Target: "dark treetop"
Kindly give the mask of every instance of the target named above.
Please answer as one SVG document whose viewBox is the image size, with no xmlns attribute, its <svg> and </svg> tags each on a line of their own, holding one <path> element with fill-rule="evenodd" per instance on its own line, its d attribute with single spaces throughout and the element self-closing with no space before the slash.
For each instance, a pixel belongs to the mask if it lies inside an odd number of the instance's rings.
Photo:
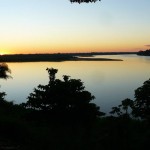
<svg viewBox="0 0 150 150">
<path fill-rule="evenodd" d="M 95 3 L 97 1 L 102 1 L 100 0 L 70 0 L 71 3 L 75 3 L 73 2 L 81 4 L 79 3 L 87 3 L 92 2 L 90 3 L 94 2 Z"/>
</svg>

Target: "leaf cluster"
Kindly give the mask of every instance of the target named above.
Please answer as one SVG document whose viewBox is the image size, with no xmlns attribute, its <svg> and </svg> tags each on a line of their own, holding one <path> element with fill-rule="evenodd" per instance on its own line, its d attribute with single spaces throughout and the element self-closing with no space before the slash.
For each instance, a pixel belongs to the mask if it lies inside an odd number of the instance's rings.
<svg viewBox="0 0 150 150">
<path fill-rule="evenodd" d="M 47 68 L 46 70 L 48 71 L 49 77 L 49 83 L 46 85 L 39 85 L 38 87 L 34 89 L 33 93 L 29 95 L 27 103 L 24 105 L 28 108 L 29 108 L 40 111 L 47 112 L 52 115 L 52 114 L 59 115 L 69 116 L 76 117 L 91 118 L 89 117 L 95 118 L 99 116 L 104 115 L 105 114 L 101 112 L 100 113 L 99 108 L 96 104 L 90 102 L 95 98 L 89 91 L 86 91 L 82 81 L 79 79 L 71 79 L 69 76 L 65 75 L 63 76 L 63 80 L 58 79 L 57 80 L 55 76 L 58 70 L 53 68 Z"/>
<path fill-rule="evenodd" d="M 11 71 L 6 63 L 1 63 L 0 66 L 0 78 L 5 79 L 11 78 L 11 76 L 6 73 L 11 73 Z"/>
<path fill-rule="evenodd" d="M 102 1 L 100 0 L 70 0 L 71 3 L 80 3 L 78 4 L 83 3 L 87 3 L 92 2 L 90 3 L 94 2 L 95 3 L 97 1 Z"/>
<path fill-rule="evenodd" d="M 130 117 L 132 114 L 132 117 L 139 118 L 146 120 L 149 120 L 150 122 L 150 79 L 146 81 L 145 81 L 142 86 L 136 89 L 135 92 L 134 97 L 135 95 L 135 100 L 132 100 L 128 98 L 122 101 L 121 105 L 118 105 L 118 107 L 112 107 L 112 112 L 111 110 L 110 114 L 115 114 L 120 117 L 123 116 Z"/>
</svg>

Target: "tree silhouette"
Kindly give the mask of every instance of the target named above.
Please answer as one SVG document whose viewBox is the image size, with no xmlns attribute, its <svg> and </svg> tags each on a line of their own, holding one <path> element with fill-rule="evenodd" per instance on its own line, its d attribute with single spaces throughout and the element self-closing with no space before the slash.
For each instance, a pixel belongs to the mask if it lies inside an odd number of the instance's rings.
<svg viewBox="0 0 150 150">
<path fill-rule="evenodd" d="M 0 103 L 4 102 L 4 98 L 6 95 L 6 93 L 4 92 L 0 92 Z"/>
<path fill-rule="evenodd" d="M 131 110 L 133 107 L 133 100 L 132 100 L 128 98 L 124 99 L 126 100 L 123 100 L 121 105 L 119 105 L 119 107 L 123 108 L 121 109 L 125 111 L 125 115 L 129 115 L 129 108 Z"/>
<path fill-rule="evenodd" d="M 120 107 L 112 107 L 112 111 L 110 111 L 110 114 L 117 114 L 117 116 L 120 116 L 122 113 Z"/>
<path fill-rule="evenodd" d="M 57 69 L 49 68 L 51 69 L 47 68 L 46 70 L 48 71 L 50 82 L 51 82 L 55 81 L 55 76 L 58 71 Z"/>
<path fill-rule="evenodd" d="M 94 2 L 95 3 L 97 1 L 102 1 L 100 0 L 70 0 L 71 3 L 75 3 L 74 2 L 81 4 L 79 3 L 87 3 L 92 2 L 90 3 Z"/>
<path fill-rule="evenodd" d="M 0 66 L 0 78 L 3 79 L 7 79 L 11 77 L 11 76 L 6 73 L 11 73 L 11 71 L 6 63 L 1 63 Z M 6 95 L 6 93 L 4 92 L 0 92 L 0 103 L 3 103 L 5 101 L 4 98 Z"/>
<path fill-rule="evenodd" d="M 130 115 L 132 112 L 132 110 L 134 106 L 133 107 L 134 103 L 133 100 L 132 100 L 128 98 L 127 98 L 123 100 L 122 100 L 120 105 L 117 106 L 119 107 L 112 107 L 112 112 L 111 110 L 110 114 L 117 114 L 117 116 L 122 117 L 130 117 Z M 130 109 L 130 113 L 129 111 Z"/>
<path fill-rule="evenodd" d="M 146 81 L 142 84 L 144 85 L 140 87 L 135 90 L 135 94 L 134 107 L 133 114 L 137 117 L 142 117 L 140 118 L 150 120 L 150 79 Z"/>
<path fill-rule="evenodd" d="M 0 66 L 0 78 L 5 79 L 7 79 L 11 77 L 11 76 L 6 73 L 11 73 L 11 71 L 6 63 L 1 63 Z"/>
<path fill-rule="evenodd" d="M 142 51 L 137 52 L 137 55 L 148 56 L 150 56 L 150 49 L 146 49 L 148 50 Z"/>
<path fill-rule="evenodd" d="M 26 105 L 27 108 L 31 108 L 35 110 L 39 110 L 44 112 L 48 112 L 59 116 L 61 115 L 66 116 L 78 117 L 83 118 L 96 118 L 96 117 L 104 115 L 104 113 L 99 111 L 100 108 L 93 103 L 90 102 L 95 98 L 90 92 L 86 91 L 84 86 L 80 79 L 71 79 L 69 76 L 65 75 L 63 76 L 63 80 L 57 79 L 55 79 L 55 76 L 58 70 L 53 68 L 47 68 L 46 70 L 48 71 L 50 82 L 46 85 L 39 85 L 36 89 L 35 87 L 34 92 L 29 95 Z"/>
</svg>

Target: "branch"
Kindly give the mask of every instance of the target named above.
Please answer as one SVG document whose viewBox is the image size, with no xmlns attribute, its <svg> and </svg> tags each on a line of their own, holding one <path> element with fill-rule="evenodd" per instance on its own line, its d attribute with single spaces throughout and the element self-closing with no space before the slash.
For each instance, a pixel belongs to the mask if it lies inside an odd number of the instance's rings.
<svg viewBox="0 0 150 150">
<path fill-rule="evenodd" d="M 87 3 L 92 2 L 90 3 L 94 2 L 95 3 L 97 1 L 102 1 L 100 0 L 70 0 L 71 3 L 80 3 L 78 4 L 83 3 Z"/>
</svg>

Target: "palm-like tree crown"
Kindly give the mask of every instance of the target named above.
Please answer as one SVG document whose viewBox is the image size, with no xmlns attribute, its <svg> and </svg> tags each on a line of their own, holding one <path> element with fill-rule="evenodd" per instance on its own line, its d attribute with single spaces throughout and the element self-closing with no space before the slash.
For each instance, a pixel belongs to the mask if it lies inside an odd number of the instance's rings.
<svg viewBox="0 0 150 150">
<path fill-rule="evenodd" d="M 0 78 L 5 79 L 7 79 L 11 77 L 11 76 L 6 73 L 11 73 L 11 71 L 6 63 L 1 63 L 0 66 Z"/>
</svg>

